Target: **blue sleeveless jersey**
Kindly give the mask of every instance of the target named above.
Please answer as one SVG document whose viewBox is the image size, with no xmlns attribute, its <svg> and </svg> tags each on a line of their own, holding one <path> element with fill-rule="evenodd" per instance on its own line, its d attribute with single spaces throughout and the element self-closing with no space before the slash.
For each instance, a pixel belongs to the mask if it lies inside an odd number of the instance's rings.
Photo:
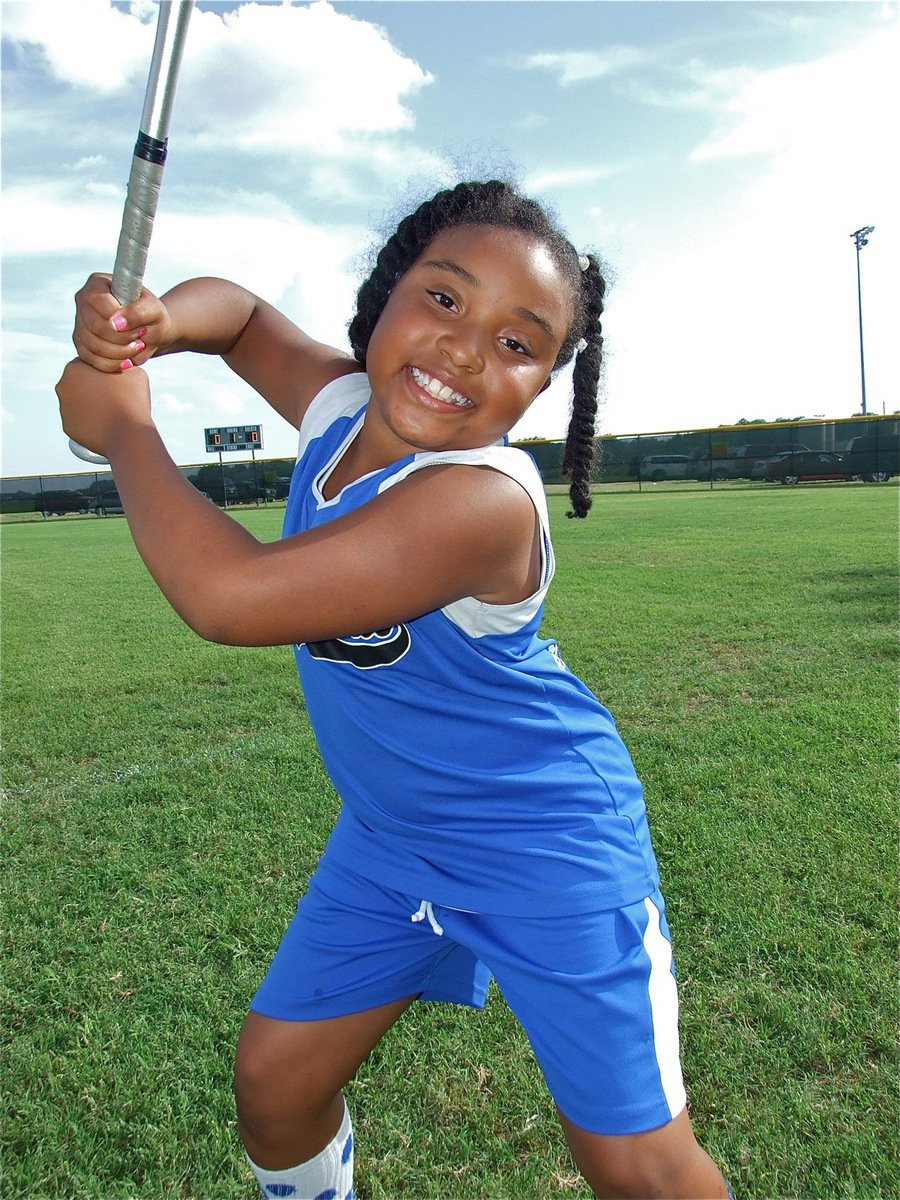
<svg viewBox="0 0 900 1200">
<path fill-rule="evenodd" d="M 333 381 L 319 394 L 304 419 L 284 522 L 284 536 L 307 530 L 353 510 L 416 471 L 440 463 L 488 465 L 515 478 L 532 497 L 543 534 L 542 577 L 538 593 L 518 605 L 488 605 L 469 598 L 392 628 L 294 648 L 307 708 L 324 763 L 341 798 L 342 810 L 326 850 L 367 878 L 442 905 L 475 911 L 551 915 L 624 906 L 643 898 L 659 885 L 641 787 L 609 712 L 566 667 L 555 642 L 538 637 L 542 603 L 555 568 L 542 480 L 529 454 L 500 444 L 475 450 L 412 454 L 351 484 L 328 502 L 321 489 L 362 423 L 369 394 L 367 376 L 356 373 Z"/>
</svg>

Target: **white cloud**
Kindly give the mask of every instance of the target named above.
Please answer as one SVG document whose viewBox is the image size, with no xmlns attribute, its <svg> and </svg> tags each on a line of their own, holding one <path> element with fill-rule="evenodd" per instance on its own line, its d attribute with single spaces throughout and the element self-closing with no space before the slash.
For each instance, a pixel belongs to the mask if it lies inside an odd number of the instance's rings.
<svg viewBox="0 0 900 1200">
<path fill-rule="evenodd" d="M 576 83 L 619 75 L 652 62 L 655 56 L 648 50 L 629 45 L 616 45 L 602 51 L 583 51 L 541 52 L 523 56 L 514 60 L 511 65 L 528 70 L 546 70 L 556 74 L 560 85 L 565 87 Z"/>
<path fill-rule="evenodd" d="M 121 221 L 124 189 L 92 188 L 90 204 L 85 202 L 85 189 L 59 180 L 6 186 L 2 202 L 4 225 L 17 231 L 15 243 L 6 248 L 9 257 L 17 256 L 66 254 L 75 251 L 86 252 L 101 261 L 109 254 L 110 245 L 115 243 Z"/>
<path fill-rule="evenodd" d="M 525 191 L 541 193 L 557 189 L 582 186 L 612 177 L 622 169 L 614 166 L 591 167 L 562 169 L 554 170 L 550 169 L 536 172 L 528 176 L 525 181 Z"/>
<path fill-rule="evenodd" d="M 549 387 L 537 396 L 525 415 L 510 432 L 511 441 L 536 437 L 552 440 L 564 437 L 571 417 L 572 395 L 572 365 L 570 364 L 554 377 Z"/>
<path fill-rule="evenodd" d="M 154 397 L 154 404 L 158 411 L 177 416 L 192 413 L 195 409 L 195 405 L 190 401 L 181 399 L 177 394 L 171 391 L 158 391 Z"/>
<path fill-rule="evenodd" d="M 155 419 L 163 440 L 176 462 L 183 464 L 215 463 L 216 459 L 205 452 L 204 429 L 232 423 L 260 424 L 263 428 L 264 454 L 268 457 L 290 457 L 296 452 L 297 434 L 251 388 L 233 375 L 219 358 L 193 355 L 175 355 L 152 361 L 148 365 Z"/>
<path fill-rule="evenodd" d="M 697 162 L 762 153 L 790 155 L 794 161 L 839 160 L 857 144 L 883 158 L 888 153 L 883 138 L 887 113 L 896 113 L 900 104 L 897 64 L 900 59 L 900 22 L 851 48 L 818 60 L 753 73 L 743 71 L 710 137 L 693 151 L 692 159 Z"/>
<path fill-rule="evenodd" d="M 514 122 L 514 127 L 522 133 L 532 133 L 538 130 L 545 128 L 549 125 L 550 120 L 546 113 L 529 112 L 524 115 Z"/>
<path fill-rule="evenodd" d="M 232 278 L 276 304 L 298 276 L 318 281 L 342 272 L 342 266 L 357 248 L 348 236 L 323 229 L 259 198 L 257 213 L 246 213 L 237 202 L 233 212 L 208 215 L 169 214 L 158 220 L 158 235 L 154 244 L 153 276 L 165 279 L 171 270 L 173 278 L 189 275 L 214 274 Z"/>
<path fill-rule="evenodd" d="M 64 365 L 75 355 L 71 343 L 39 333 L 4 328 L 2 365 L 4 380 L 4 395 L 11 396 L 15 391 L 15 409 L 10 404 L 4 422 L 9 428 L 3 437 L 2 450 L 5 463 L 22 463 L 22 446 L 27 448 L 26 461 L 30 462 L 37 457 L 35 451 L 47 453 L 47 461 L 53 461 L 53 441 L 61 448 L 57 457 L 65 457 L 61 452 L 66 443 L 59 420 L 57 402 L 54 389 Z M 14 465 L 9 473 L 17 473 Z"/>
<path fill-rule="evenodd" d="M 98 155 L 85 156 L 81 158 L 70 167 L 73 172 L 89 171 L 94 171 L 99 167 L 105 166 L 108 161 L 105 156 L 97 154 Z"/>
<path fill-rule="evenodd" d="M 361 230 L 328 230 L 294 214 L 283 202 L 263 195 L 236 192 L 222 198 L 223 211 L 214 212 L 209 202 L 203 211 L 177 212 L 165 207 L 156 220 L 147 277 L 148 286 L 167 287 L 179 279 L 199 274 L 215 274 L 233 278 L 275 303 L 301 278 L 315 280 L 324 293 L 347 290 L 327 280 L 339 281 L 348 276 L 348 263 L 359 253 L 364 239 Z M 72 255 L 85 261 L 87 269 L 109 269 L 121 220 L 121 193 L 112 188 L 92 192 L 90 205 L 57 180 L 38 186 L 8 188 L 3 201 L 4 224 L 17 230 L 16 245 L 8 250 L 8 258 Z M 316 307 L 319 317 L 330 308 L 320 302 Z"/>
<path fill-rule="evenodd" d="M 799 64 L 767 70 L 710 73 L 700 90 L 722 96 L 722 116 L 689 158 L 697 177 L 694 205 L 672 211 L 672 223 L 684 228 L 690 214 L 690 238 L 674 237 L 665 226 L 630 243 L 627 267 L 613 292 L 605 327 L 609 335 L 609 397 L 604 428 L 613 432 L 679 427 L 688 411 L 695 426 L 756 417 L 847 415 L 858 410 L 860 400 L 855 261 L 850 233 L 865 222 L 877 226 L 863 263 L 867 382 L 870 411 L 896 408 L 896 397 L 889 389 L 894 279 L 900 267 L 900 242 L 890 219 L 900 208 L 900 178 L 893 149 L 893 114 L 900 110 L 897 71 L 899 26 L 894 22 L 844 51 Z"/>
<path fill-rule="evenodd" d="M 55 78 L 67 83 L 102 93 L 112 93 L 123 87 L 139 72 L 146 72 L 153 44 L 154 27 L 144 12 L 144 20 L 109 5 L 108 0 L 68 0 L 32 0 L 28 3 L 7 3 L 3 5 L 3 39 L 39 48 Z"/>
<path fill-rule="evenodd" d="M 411 131 L 415 122 L 405 100 L 433 81 L 433 77 L 392 45 L 386 34 L 376 25 L 336 11 L 324 0 L 299 7 L 247 3 L 232 11 L 193 10 L 177 88 L 173 131 L 208 148 L 287 150 L 300 147 L 328 155 L 343 153 L 355 138 L 354 152 L 361 154 L 360 140 Z M 136 91 L 142 95 L 153 42 L 155 5 L 133 5 L 130 13 L 111 7 L 107 0 L 80 0 L 76 3 L 34 0 L 4 6 L 4 40 L 20 49 L 37 47 L 54 79 L 82 92 L 107 95 L 107 117 L 118 108 L 133 110 Z M 129 93 L 120 103 L 115 93 Z"/>
<path fill-rule="evenodd" d="M 8 364 L 13 363 L 17 369 L 48 357 L 57 357 L 61 352 L 61 342 L 57 339 L 29 331 L 5 330 L 3 340 L 4 361 Z M 74 352 L 68 356 L 74 357 Z"/>
<path fill-rule="evenodd" d="M 336 11 L 321 0 L 306 7 L 246 4 L 228 13 L 195 12 L 179 86 L 178 128 L 196 137 L 201 145 L 267 149 L 305 148 L 324 154 L 342 154 L 350 140 L 411 131 L 415 121 L 404 100 L 432 81 L 432 76 L 411 59 L 399 52 L 377 26 Z"/>
<path fill-rule="evenodd" d="M 623 83 L 622 90 L 628 99 L 652 107 L 672 111 L 698 112 L 705 111 L 716 112 L 745 80 L 753 76 L 751 72 L 741 68 L 725 71 L 711 71 L 693 62 L 673 69 L 677 82 L 671 83 L 652 81 L 648 78 L 631 78 Z"/>
</svg>

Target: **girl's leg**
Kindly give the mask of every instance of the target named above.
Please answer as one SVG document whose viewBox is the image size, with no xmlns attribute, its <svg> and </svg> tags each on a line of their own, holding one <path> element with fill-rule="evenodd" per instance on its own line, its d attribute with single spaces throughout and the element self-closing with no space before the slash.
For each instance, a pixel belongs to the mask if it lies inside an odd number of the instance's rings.
<svg viewBox="0 0 900 1200">
<path fill-rule="evenodd" d="M 695 1140 L 687 1111 L 683 1111 L 666 1125 L 643 1133 L 615 1136 L 591 1133 L 573 1124 L 560 1114 L 560 1120 L 576 1164 L 595 1193 L 606 1200 L 633 1198 L 641 1200 L 727 1200 L 729 1192 L 725 1181 L 712 1161 Z"/>
<path fill-rule="evenodd" d="M 379 1040 L 415 998 L 411 996 L 365 1012 L 324 1020 L 287 1022 L 249 1012 L 238 1042 L 234 1077 L 240 1135 L 250 1158 L 261 1167 L 279 1171 L 307 1161 L 322 1151 L 337 1134 L 345 1110 L 341 1091 Z"/>
<path fill-rule="evenodd" d="M 727 1186 L 718 1170 L 696 1143 L 686 1110 L 679 1052 L 677 993 L 662 898 L 657 894 L 617 910 L 602 910 L 555 918 L 470 914 L 439 908 L 437 917 L 449 936 L 470 947 L 491 970 L 512 1011 L 527 1034 L 554 1100 L 570 1116 L 560 1119 L 574 1157 L 590 1186 L 602 1197 L 679 1200 L 728 1200 Z M 588 1132 L 589 1128 L 609 1130 L 607 1134 Z"/>
</svg>

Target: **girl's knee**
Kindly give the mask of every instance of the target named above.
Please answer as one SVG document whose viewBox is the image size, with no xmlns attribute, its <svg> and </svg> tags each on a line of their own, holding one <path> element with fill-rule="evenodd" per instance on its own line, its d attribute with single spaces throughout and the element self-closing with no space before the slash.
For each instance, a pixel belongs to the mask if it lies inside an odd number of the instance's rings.
<svg viewBox="0 0 900 1200">
<path fill-rule="evenodd" d="M 251 1013 L 248 1017 L 238 1043 L 234 1071 L 234 1086 L 239 1132 L 246 1150 L 253 1162 L 271 1169 L 284 1169 L 306 1161 L 320 1152 L 334 1136 L 344 1113 L 344 1100 L 334 1074 L 324 1067 L 308 1028 L 299 1023 L 273 1021 Z"/>
<path fill-rule="evenodd" d="M 317 1067 L 314 1050 L 304 1038 L 300 1027 L 291 1023 L 272 1020 L 251 1012 L 246 1020 L 238 1042 L 234 1068 L 234 1088 L 239 1117 L 246 1123 L 266 1122 L 276 1115 L 288 1113 L 293 1120 L 301 1120 L 305 1113 L 315 1117 L 328 1108 L 340 1088 L 324 1078 Z"/>
</svg>

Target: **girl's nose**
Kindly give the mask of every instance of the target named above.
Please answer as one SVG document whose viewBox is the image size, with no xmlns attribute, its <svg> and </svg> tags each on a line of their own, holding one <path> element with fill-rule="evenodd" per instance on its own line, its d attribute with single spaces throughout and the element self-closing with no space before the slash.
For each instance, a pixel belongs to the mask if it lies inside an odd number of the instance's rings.
<svg viewBox="0 0 900 1200">
<path fill-rule="evenodd" d="M 438 341 L 439 348 L 454 368 L 478 372 L 483 369 L 484 361 L 477 332 L 460 324 L 442 334 Z"/>
</svg>

